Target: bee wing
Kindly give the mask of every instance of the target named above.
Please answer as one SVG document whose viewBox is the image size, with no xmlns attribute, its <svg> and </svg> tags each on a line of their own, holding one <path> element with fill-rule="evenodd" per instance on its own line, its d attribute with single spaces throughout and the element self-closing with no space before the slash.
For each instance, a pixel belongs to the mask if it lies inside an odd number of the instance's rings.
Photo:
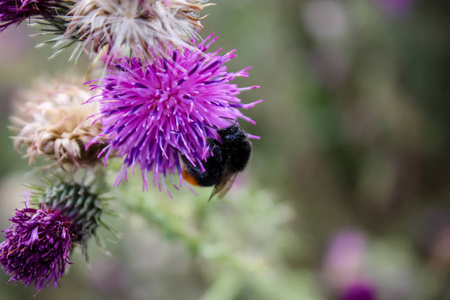
<svg viewBox="0 0 450 300">
<path fill-rule="evenodd" d="M 223 198 L 228 192 L 231 188 L 236 178 L 238 173 L 236 173 L 230 177 L 226 182 L 223 188 L 219 191 L 218 198 Z"/>
<path fill-rule="evenodd" d="M 231 173 L 227 170 L 225 170 L 224 175 L 223 175 L 221 180 L 218 184 L 214 186 L 213 190 L 208 200 L 208 203 L 216 194 L 220 194 L 218 196 L 219 198 L 223 198 L 227 193 L 230 189 L 236 179 L 237 173 Z"/>
</svg>

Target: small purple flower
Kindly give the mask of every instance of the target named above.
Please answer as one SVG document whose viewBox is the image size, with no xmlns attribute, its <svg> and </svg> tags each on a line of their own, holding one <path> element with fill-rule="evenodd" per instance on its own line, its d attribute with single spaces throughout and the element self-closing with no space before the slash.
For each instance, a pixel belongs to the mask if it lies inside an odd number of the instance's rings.
<svg viewBox="0 0 450 300">
<path fill-rule="evenodd" d="M 372 284 L 368 282 L 362 281 L 356 281 L 351 284 L 344 289 L 341 295 L 341 300 L 375 300 L 377 299 L 376 290 L 375 286 Z"/>
<path fill-rule="evenodd" d="M 127 175 L 127 168 L 139 166 L 141 170 L 145 189 L 148 189 L 148 173 L 153 170 L 153 185 L 157 183 L 161 191 L 160 176 L 179 174 L 181 187 L 182 181 L 180 159 L 181 154 L 192 163 L 202 165 L 201 161 L 208 157 L 211 152 L 207 142 L 207 138 L 219 139 L 216 129 L 228 126 L 239 118 L 254 123 L 250 118 L 244 116 L 238 109 L 243 108 L 250 108 L 263 100 L 244 105 L 237 96 L 241 91 L 258 88 L 258 86 L 240 88 L 230 82 L 236 77 L 248 77 L 247 68 L 237 72 L 228 72 L 224 64 L 236 56 L 234 50 L 221 56 L 218 51 L 211 53 L 205 52 L 218 37 L 211 39 L 212 35 L 197 45 L 197 50 L 188 49 L 180 50 L 169 49 L 164 55 L 145 62 L 135 57 L 121 59 L 112 72 L 99 81 L 93 88 L 101 88 L 101 94 L 89 100 L 93 102 L 96 98 L 100 103 L 100 117 L 103 127 L 102 136 L 108 136 L 110 143 L 106 150 L 105 162 L 111 153 L 117 152 L 121 156 L 125 156 L 123 166 L 116 181 L 116 186 Z"/>
<path fill-rule="evenodd" d="M 0 0 L 0 32 L 7 28 L 9 26 L 13 24 L 19 24 L 26 19 L 31 17 L 38 16 L 42 16 L 46 18 L 50 18 L 57 14 L 57 8 L 62 6 L 63 0 Z"/>
<path fill-rule="evenodd" d="M 6 240 L 0 244 L 0 263 L 7 274 L 11 276 L 9 282 L 23 281 L 26 286 L 33 284 L 38 293 L 42 288 L 47 286 L 53 282 L 53 288 L 59 285 L 58 280 L 64 275 L 66 266 L 69 262 L 69 251 L 72 245 L 69 229 L 71 222 L 57 211 L 52 212 L 39 209 L 27 208 L 20 210 L 16 210 L 15 216 L 9 220 L 14 223 L 8 228 L 3 231 Z"/>
<path fill-rule="evenodd" d="M 377 0 L 377 1 L 383 10 L 388 13 L 394 15 L 403 15 L 407 13 L 412 9 L 414 2 L 413 0 Z"/>
</svg>

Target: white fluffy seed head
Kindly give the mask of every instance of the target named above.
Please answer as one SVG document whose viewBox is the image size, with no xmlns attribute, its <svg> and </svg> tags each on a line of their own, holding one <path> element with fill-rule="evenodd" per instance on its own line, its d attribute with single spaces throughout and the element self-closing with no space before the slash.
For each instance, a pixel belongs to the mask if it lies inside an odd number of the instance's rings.
<svg viewBox="0 0 450 300">
<path fill-rule="evenodd" d="M 70 11 L 70 23 L 64 36 L 78 35 L 83 44 L 84 50 L 89 54 L 98 54 L 105 50 L 108 54 L 118 55 L 129 54 L 140 56 L 146 59 L 150 59 L 155 55 L 162 55 L 169 45 L 178 48 L 184 46 L 191 46 L 191 38 L 195 35 L 197 30 L 202 28 L 198 14 L 207 5 L 205 1 L 195 0 L 79 0 Z"/>
<path fill-rule="evenodd" d="M 48 82 L 41 80 L 35 84 L 34 88 L 20 93 L 16 99 L 17 112 L 12 119 L 13 125 L 12 129 L 19 133 L 14 137 L 16 147 L 25 146 L 31 162 L 37 156 L 43 156 L 56 160 L 61 164 L 70 164 L 85 167 L 93 165 L 100 161 L 97 157 L 100 152 L 106 145 L 105 140 L 100 140 L 98 144 L 91 149 L 85 150 L 86 144 L 102 132 L 100 122 L 93 124 L 89 117 L 100 111 L 96 103 L 82 104 L 94 94 L 86 89 L 75 84 L 70 84 L 55 80 Z"/>
</svg>

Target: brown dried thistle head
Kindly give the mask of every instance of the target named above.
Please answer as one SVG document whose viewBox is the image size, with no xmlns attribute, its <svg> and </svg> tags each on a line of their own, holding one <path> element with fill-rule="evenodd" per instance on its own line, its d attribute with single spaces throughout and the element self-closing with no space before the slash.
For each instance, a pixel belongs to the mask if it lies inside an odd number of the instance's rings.
<svg viewBox="0 0 450 300">
<path fill-rule="evenodd" d="M 12 129 L 19 133 L 13 138 L 16 149 L 22 146 L 27 147 L 27 154 L 32 162 L 36 156 L 45 156 L 56 161 L 61 164 L 71 164 L 80 167 L 90 167 L 101 160 L 97 157 L 106 145 L 106 139 L 101 138 L 86 150 L 86 144 L 101 133 L 101 125 L 99 121 L 93 124 L 93 120 L 87 118 L 99 112 L 97 103 L 82 104 L 94 94 L 85 88 L 74 84 L 67 84 L 54 80 L 49 82 L 37 82 L 33 88 L 19 94 L 16 100 L 17 113 L 12 119 L 13 124 Z"/>
<path fill-rule="evenodd" d="M 88 53 L 100 54 L 103 50 L 109 53 L 118 54 L 125 54 L 130 53 L 152 61 L 153 55 L 162 55 L 169 46 L 177 48 L 186 47 L 192 47 L 191 39 L 202 26 L 200 22 L 199 12 L 205 7 L 213 4 L 207 4 L 205 0 L 78 0 L 69 13 L 70 23 L 65 33 L 65 38 L 75 35 L 82 41 L 84 50 Z"/>
</svg>

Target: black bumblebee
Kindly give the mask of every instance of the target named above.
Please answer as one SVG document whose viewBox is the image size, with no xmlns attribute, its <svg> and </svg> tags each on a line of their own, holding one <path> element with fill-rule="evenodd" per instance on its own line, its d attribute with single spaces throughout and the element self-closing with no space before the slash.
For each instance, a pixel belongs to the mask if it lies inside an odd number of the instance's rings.
<svg viewBox="0 0 450 300">
<path fill-rule="evenodd" d="M 238 173 L 244 170 L 250 158 L 252 148 L 252 144 L 243 130 L 238 125 L 232 125 L 222 129 L 218 129 L 217 133 L 221 136 L 222 142 L 212 139 L 207 139 L 212 151 L 212 155 L 203 162 L 204 172 L 200 166 L 195 166 L 184 157 L 183 160 L 185 164 L 182 173 L 184 179 L 188 182 L 193 185 L 205 187 L 210 186 L 215 186 L 209 199 L 219 193 L 219 197 L 223 197 L 231 187 Z"/>
</svg>

